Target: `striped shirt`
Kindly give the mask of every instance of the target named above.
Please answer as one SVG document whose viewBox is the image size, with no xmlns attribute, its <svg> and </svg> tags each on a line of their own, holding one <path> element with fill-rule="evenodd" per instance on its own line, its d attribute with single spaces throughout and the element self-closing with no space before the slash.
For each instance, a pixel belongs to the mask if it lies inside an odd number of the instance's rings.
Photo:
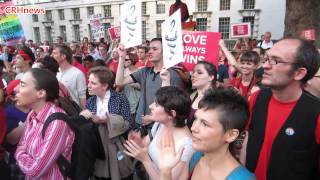
<svg viewBox="0 0 320 180">
<path fill-rule="evenodd" d="M 38 114 L 32 110 L 28 115 L 26 122 L 26 129 L 18 145 L 15 155 L 17 163 L 20 168 L 25 174 L 27 179 L 59 180 L 63 178 L 60 172 L 56 161 L 61 154 L 69 160 L 71 159 L 72 147 L 74 139 L 74 133 L 65 122 L 58 120 L 52 121 L 46 130 L 44 138 L 42 138 L 41 132 L 45 121 L 49 115 L 55 112 L 63 112 L 63 110 L 56 106 L 48 101 Z"/>
</svg>

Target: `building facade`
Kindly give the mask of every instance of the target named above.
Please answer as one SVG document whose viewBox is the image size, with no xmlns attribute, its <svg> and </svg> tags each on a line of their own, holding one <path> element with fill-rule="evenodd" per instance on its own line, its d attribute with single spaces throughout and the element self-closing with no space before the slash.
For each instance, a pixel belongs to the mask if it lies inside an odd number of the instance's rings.
<svg viewBox="0 0 320 180">
<path fill-rule="evenodd" d="M 16 5 L 42 7 L 46 9 L 46 15 L 29 15 L 23 14 L 19 15 L 27 39 L 32 39 L 36 42 L 42 42 L 46 40 L 50 42 L 54 42 L 57 36 L 62 36 L 65 41 L 79 41 L 84 37 L 91 37 L 90 15 L 101 13 L 105 17 L 101 20 L 105 28 L 119 25 L 120 7 L 127 0 L 32 0 L 16 0 Z M 234 23 L 251 22 L 252 38 L 260 39 L 260 37 L 264 32 L 269 31 L 272 33 L 273 39 L 278 39 L 282 37 L 284 31 L 285 1 L 245 0 L 181 0 L 188 5 L 189 13 L 197 23 L 197 30 L 203 31 L 222 32 L 222 39 L 230 39 L 230 24 Z M 142 35 L 143 39 L 151 39 L 155 37 L 161 37 L 161 24 L 169 15 L 169 9 L 174 0 L 142 0 Z"/>
</svg>

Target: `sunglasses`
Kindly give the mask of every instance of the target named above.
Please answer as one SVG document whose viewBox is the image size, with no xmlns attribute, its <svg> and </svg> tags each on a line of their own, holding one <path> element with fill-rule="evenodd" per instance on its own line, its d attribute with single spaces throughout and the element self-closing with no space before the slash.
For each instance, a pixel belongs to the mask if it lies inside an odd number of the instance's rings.
<svg viewBox="0 0 320 180">
<path fill-rule="evenodd" d="M 132 59 L 125 59 L 125 61 L 130 61 Z"/>
</svg>

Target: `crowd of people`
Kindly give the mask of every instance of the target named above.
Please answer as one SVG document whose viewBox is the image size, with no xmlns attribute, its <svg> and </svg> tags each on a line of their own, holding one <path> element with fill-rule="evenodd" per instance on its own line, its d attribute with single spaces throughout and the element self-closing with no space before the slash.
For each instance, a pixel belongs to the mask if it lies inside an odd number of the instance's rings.
<svg viewBox="0 0 320 180">
<path fill-rule="evenodd" d="M 110 179 L 115 180 L 148 179 L 175 180 L 198 179 L 256 179 L 260 180 L 275 179 L 320 179 L 320 173 L 320 107 L 320 70 L 320 54 L 313 42 L 297 38 L 283 38 L 274 43 L 271 39 L 271 32 L 266 32 L 260 42 L 247 39 L 239 39 L 231 52 L 226 46 L 223 40 L 219 41 L 220 51 L 217 66 L 207 61 L 199 61 L 190 72 L 185 69 L 182 63 L 168 69 L 164 69 L 162 38 L 155 38 L 136 47 L 126 49 L 117 40 L 108 42 L 102 39 L 97 43 L 84 37 L 82 42 L 64 43 L 60 36 L 54 44 L 45 43 L 48 49 L 23 39 L 14 47 L 2 45 L 0 55 L 0 179 L 64 179 L 58 160 L 61 155 L 70 162 L 73 151 L 72 146 L 77 136 L 73 129 L 64 121 L 53 121 L 42 135 L 44 123 L 50 115 L 57 112 L 68 113 L 57 101 L 60 97 L 67 98 L 81 109 L 78 114 L 96 125 L 104 148 L 105 159 L 96 159 L 91 179 Z M 120 127 L 121 131 L 115 132 L 113 128 Z M 127 159 L 126 167 L 120 162 Z M 108 145 L 112 142 L 117 143 L 115 147 Z"/>
</svg>

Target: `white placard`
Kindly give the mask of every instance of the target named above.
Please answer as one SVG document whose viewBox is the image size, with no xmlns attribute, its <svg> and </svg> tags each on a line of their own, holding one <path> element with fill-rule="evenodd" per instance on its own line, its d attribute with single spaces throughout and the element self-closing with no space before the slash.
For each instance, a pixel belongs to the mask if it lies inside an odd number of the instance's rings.
<svg viewBox="0 0 320 180">
<path fill-rule="evenodd" d="M 97 14 L 95 14 L 90 16 L 90 22 L 92 37 L 95 39 L 104 38 L 105 36 L 105 28 L 101 22 L 101 20 L 103 17 L 101 13 Z"/>
<path fill-rule="evenodd" d="M 164 67 L 167 69 L 181 62 L 183 62 L 183 50 L 182 35 L 181 22 L 181 18 L 180 9 L 179 9 L 171 16 L 164 22 L 161 25 L 162 33 L 162 37 L 163 55 Z"/>
<path fill-rule="evenodd" d="M 124 44 L 125 48 L 128 48 L 143 44 L 142 43 L 142 29 L 141 4 L 141 0 L 132 0 L 128 2 L 121 6 L 121 14 L 122 12 L 121 19 L 121 44 Z"/>
</svg>

